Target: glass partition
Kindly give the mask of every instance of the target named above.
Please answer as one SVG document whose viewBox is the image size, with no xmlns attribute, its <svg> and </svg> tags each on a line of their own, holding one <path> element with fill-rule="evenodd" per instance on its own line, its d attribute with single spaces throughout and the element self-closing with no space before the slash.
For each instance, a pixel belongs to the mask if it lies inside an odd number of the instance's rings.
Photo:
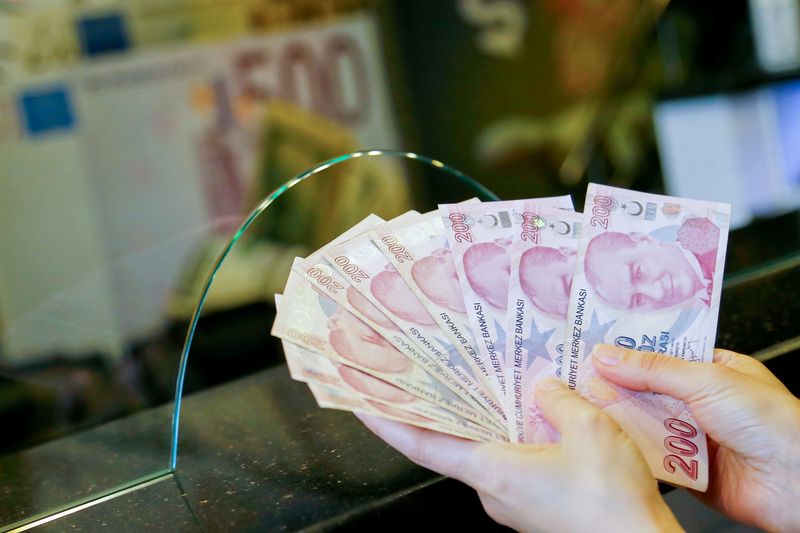
<svg viewBox="0 0 800 533">
<path fill-rule="evenodd" d="M 163 372 L 176 377 L 173 406 L 153 409 L 3 456 L 0 474 L 6 495 L 0 520 L 9 528 L 21 527 L 123 494 L 172 475 L 180 459 L 180 416 L 192 342 L 206 330 L 221 329 L 218 324 L 207 325 L 201 318 L 206 305 L 215 310 L 241 306 L 246 299 L 270 301 L 272 293 L 280 291 L 289 271 L 292 259 L 322 245 L 372 212 L 388 219 L 413 207 L 421 211 L 435 208 L 436 203 L 468 199 L 497 200 L 496 196 L 477 181 L 442 162 L 406 151 L 366 150 L 338 156 L 309 168 L 267 194 L 226 243 L 215 239 L 216 256 L 201 254 L 182 269 L 190 276 L 175 288 L 182 304 L 194 298 L 195 303 L 178 361 L 174 365 L 164 364 Z M 206 346 L 202 364 L 226 367 L 226 346 Z M 259 320 L 264 333 L 269 330 L 274 311 L 270 305 L 263 309 L 250 311 L 248 320 Z M 82 325 L 70 311 L 52 308 L 46 314 L 53 322 L 70 319 L 73 325 Z M 419 185 L 434 179 L 449 192 L 429 197 Z M 277 175 L 266 172 L 257 188 L 271 186 Z M 279 349 L 260 346 L 271 358 L 283 359 Z M 275 161 L 278 167 L 289 168 L 299 162 L 291 159 Z M 177 345 L 172 331 L 172 342 L 161 348 L 177 355 Z M 290 137 L 274 148 L 278 152 L 292 148 Z M 274 439 L 280 439 L 280 428 L 263 428 Z M 189 440 L 199 438 L 213 440 L 214 435 L 192 435 Z M 258 339 L 249 345 L 250 357 L 258 344 Z M 236 343 L 228 332 L 221 335 L 230 342 Z M 137 263 L 125 266 L 132 272 Z M 294 188 L 311 177 L 307 184 Z"/>
</svg>

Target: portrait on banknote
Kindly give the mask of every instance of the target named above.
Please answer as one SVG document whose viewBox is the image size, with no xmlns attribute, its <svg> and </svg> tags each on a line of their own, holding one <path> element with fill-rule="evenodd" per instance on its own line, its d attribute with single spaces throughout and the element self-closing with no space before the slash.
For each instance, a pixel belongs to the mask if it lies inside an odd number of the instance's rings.
<svg viewBox="0 0 800 533">
<path fill-rule="evenodd" d="M 336 364 L 337 371 L 342 380 L 355 390 L 368 396 L 384 401 L 401 404 L 411 403 L 418 399 L 414 396 L 406 392 L 399 388 L 354 368 Z"/>
<path fill-rule="evenodd" d="M 347 301 L 355 310 L 374 323 L 386 328 L 399 331 L 399 329 L 386 315 L 364 296 L 353 286 L 348 286 L 345 292 Z"/>
<path fill-rule="evenodd" d="M 378 372 L 395 373 L 401 373 L 407 371 L 412 364 L 411 360 L 406 357 L 396 349 L 374 330 L 343 308 L 337 306 L 336 311 L 329 317 L 328 324 L 330 345 L 338 355 L 344 359 Z"/>
<path fill-rule="evenodd" d="M 455 267 L 450 249 L 445 247 L 435 251 L 430 255 L 416 260 L 411 268 L 411 276 L 418 287 L 431 301 L 453 312 L 465 314 L 466 310 L 464 304 Z"/>
<path fill-rule="evenodd" d="M 562 319 L 566 318 L 570 292 L 577 250 L 565 247 L 557 248 L 542 246 L 537 246 L 526 250 L 520 258 L 519 273 L 519 282 L 522 290 L 538 310 L 549 316 Z"/>
<path fill-rule="evenodd" d="M 634 232 L 627 233 L 612 231 L 601 233 L 591 239 L 586 249 L 584 266 L 587 280 L 602 301 L 614 307 L 631 310 L 657 310 L 670 308 L 694 300 L 708 304 L 716 261 L 716 244 L 720 230 L 707 218 L 694 217 L 686 220 L 678 229 L 676 234 L 668 237 Z"/>
<path fill-rule="evenodd" d="M 465 250 L 463 257 L 463 263 L 466 279 L 473 291 L 493 307 L 500 310 L 505 310 L 507 306 L 508 289 L 510 270 L 510 264 L 508 249 L 511 243 L 509 239 L 499 239 L 492 242 L 483 242 L 474 244 Z"/>
<path fill-rule="evenodd" d="M 382 305 L 397 317 L 422 326 L 436 326 L 435 322 L 429 313 L 397 271 L 393 269 L 383 271 L 374 276 L 370 284 L 370 292 Z"/>
</svg>

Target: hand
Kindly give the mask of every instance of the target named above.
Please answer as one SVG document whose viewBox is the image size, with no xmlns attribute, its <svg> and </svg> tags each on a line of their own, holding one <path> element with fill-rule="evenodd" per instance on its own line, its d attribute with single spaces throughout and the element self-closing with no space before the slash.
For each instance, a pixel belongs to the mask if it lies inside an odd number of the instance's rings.
<svg viewBox="0 0 800 533">
<path fill-rule="evenodd" d="M 724 350 L 715 350 L 713 364 L 698 364 L 666 356 L 623 349 L 606 345 L 597 345 L 593 353 L 593 362 L 597 373 L 609 381 L 634 390 L 662 393 L 684 401 L 697 422 L 709 437 L 710 482 L 707 493 L 695 493 L 698 497 L 733 519 L 769 530 L 800 531 L 800 403 L 764 365 L 751 357 Z"/>
<path fill-rule="evenodd" d="M 556 381 L 544 381 L 536 391 L 536 400 L 542 415 L 562 434 L 559 444 L 535 445 L 472 442 L 390 421 L 361 415 L 361 419 L 376 434 L 417 464 L 461 481 L 476 489 L 487 513 L 498 522 L 518 530 L 575 531 L 681 531 L 680 527 L 658 492 L 657 485 L 639 449 L 610 417 Z"/>
</svg>

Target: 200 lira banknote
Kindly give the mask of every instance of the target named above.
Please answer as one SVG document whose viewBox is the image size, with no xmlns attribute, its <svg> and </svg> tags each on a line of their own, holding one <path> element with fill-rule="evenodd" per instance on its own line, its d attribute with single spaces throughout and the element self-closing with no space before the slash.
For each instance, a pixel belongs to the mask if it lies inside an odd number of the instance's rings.
<svg viewBox="0 0 800 533">
<path fill-rule="evenodd" d="M 289 276 L 282 301 L 272 329 L 273 335 L 321 354 L 334 361 L 355 368 L 398 387 L 403 390 L 479 424 L 483 423 L 483 418 L 474 415 L 474 411 L 448 389 L 434 379 L 421 367 L 417 365 L 387 342 L 371 328 L 327 296 L 322 294 L 300 275 L 293 270 Z"/>
<path fill-rule="evenodd" d="M 479 353 L 468 319 L 440 212 L 438 210 L 407 220 L 400 220 L 378 225 L 369 232 L 372 241 L 384 254 L 437 325 L 464 359 L 468 361 L 474 373 L 489 391 L 493 391 L 489 367 Z M 500 400 L 495 394 L 494 400 Z"/>
<path fill-rule="evenodd" d="M 708 363 L 712 361 L 730 216 L 729 204 L 667 197 L 590 184 L 587 193 L 582 230 L 566 323 L 565 348 L 561 377 L 564 381 L 611 415 L 639 446 L 653 473 L 658 479 L 704 491 L 708 482 L 708 459 L 705 435 L 682 402 L 658 394 L 635 392 L 611 385 L 597 376 L 588 357 L 594 345 L 602 342 L 633 349 L 651 351 L 699 363 Z"/>
<path fill-rule="evenodd" d="M 559 376 L 563 350 L 564 328 L 583 214 L 575 212 L 545 207 L 534 201 L 525 201 L 520 211 L 520 217 L 514 221 L 512 243 L 510 247 L 510 271 L 506 344 L 507 348 L 505 373 L 508 381 L 506 408 L 510 437 L 513 442 L 526 443 L 552 442 L 555 438 L 555 432 L 539 413 L 534 398 L 534 387 L 542 378 Z"/>
<path fill-rule="evenodd" d="M 421 417 L 437 425 L 437 431 L 445 432 L 473 440 L 490 441 L 504 441 L 505 436 L 492 431 L 419 398 L 393 385 L 352 367 L 337 363 L 325 357 L 287 341 L 282 341 L 288 368 L 293 379 L 307 383 L 313 383 L 332 388 L 350 396 L 362 399 L 379 410 L 399 410 L 413 417 Z"/>
<path fill-rule="evenodd" d="M 500 423 L 504 423 L 504 415 L 501 406 L 487 386 L 479 379 L 467 359 L 463 357 L 432 318 L 429 312 L 420 302 L 391 263 L 371 240 L 368 234 L 363 234 L 336 246 L 326 247 L 323 254 L 330 264 L 342 274 L 348 282 L 385 315 L 423 351 L 433 357 L 436 362 L 448 369 L 481 405 Z"/>
<path fill-rule="evenodd" d="M 505 358 L 505 336 L 506 311 L 510 270 L 508 250 L 513 232 L 513 220 L 518 217 L 523 200 L 501 202 L 491 202 L 476 204 L 445 204 L 439 206 L 445 221 L 444 226 L 452 254 L 469 322 L 477 340 L 478 349 L 483 359 L 490 367 L 496 396 L 503 399 L 506 395 Z M 530 200 L 544 205 L 573 209 L 570 196 Z"/>
</svg>

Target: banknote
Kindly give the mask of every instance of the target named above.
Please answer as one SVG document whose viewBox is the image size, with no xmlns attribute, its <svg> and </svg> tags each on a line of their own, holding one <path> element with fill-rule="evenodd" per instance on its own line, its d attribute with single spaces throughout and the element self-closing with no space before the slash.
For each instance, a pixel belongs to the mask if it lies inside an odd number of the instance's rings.
<svg viewBox="0 0 800 533">
<path fill-rule="evenodd" d="M 353 396 L 381 405 L 387 405 L 400 410 L 432 420 L 475 440 L 491 441 L 504 440 L 504 436 L 498 434 L 421 399 L 395 386 L 352 367 L 337 363 L 325 357 L 287 341 L 282 341 L 288 368 L 293 379 L 308 383 L 315 383 L 333 388 Z"/>
<path fill-rule="evenodd" d="M 462 296 L 473 333 L 477 339 L 481 357 L 490 368 L 496 395 L 501 398 L 506 396 L 505 365 L 505 331 L 508 284 L 510 269 L 507 249 L 510 244 L 513 232 L 513 219 L 518 218 L 523 200 L 491 202 L 477 204 L 444 204 L 439 206 L 445 220 L 444 225 L 457 273 Z M 572 209 L 572 203 L 569 196 L 539 199 L 535 201 L 547 206 Z"/>
<path fill-rule="evenodd" d="M 478 352 L 477 344 L 470 327 L 440 212 L 438 210 L 409 220 L 394 221 L 377 226 L 368 232 L 373 242 L 392 264 L 419 301 L 469 365 L 476 376 L 488 390 L 493 390 L 490 370 Z M 500 399 L 495 395 L 494 400 Z"/>
<path fill-rule="evenodd" d="M 378 333 L 327 296 L 323 294 L 296 272 L 292 271 L 289 276 L 282 301 L 272 329 L 273 335 L 319 353 L 336 362 L 350 366 L 381 379 L 429 402 L 483 425 L 489 416 L 474 416 L 475 410 L 468 406 L 453 393 L 384 339 Z"/>
<path fill-rule="evenodd" d="M 366 399 L 352 395 L 338 389 L 316 383 L 307 383 L 309 388 L 319 407 L 367 414 L 400 422 L 430 430 L 472 440 L 480 440 L 471 435 L 416 414 L 400 409 L 395 406 Z"/>
<path fill-rule="evenodd" d="M 483 385 L 470 366 L 436 323 L 429 312 L 420 302 L 390 262 L 370 239 L 369 235 L 363 234 L 336 246 L 326 248 L 322 254 L 329 262 L 362 296 L 376 307 L 385 315 L 424 352 L 434 359 L 440 366 L 444 366 L 497 421 L 504 425 L 505 418 L 500 404 L 489 389 Z"/>
<path fill-rule="evenodd" d="M 657 479 L 703 491 L 708 483 L 708 460 L 705 436 L 682 402 L 654 393 L 637 393 L 610 385 L 597 377 L 587 357 L 595 344 L 602 342 L 633 349 L 656 352 L 698 363 L 708 363 L 712 361 L 730 216 L 729 204 L 667 197 L 590 184 L 587 193 L 581 236 L 567 315 L 562 380 L 609 413 L 637 443 Z"/>
<path fill-rule="evenodd" d="M 75 65 L 80 59 L 80 44 L 75 22 L 80 15 L 80 9 L 64 3 L 53 3 L 45 4 L 21 3 L 8 9 L 8 4 L 0 6 L 0 86 L 29 80 L 40 74 L 58 72 L 62 74 Z"/>
<path fill-rule="evenodd" d="M 563 350 L 564 328 L 583 214 L 544 206 L 534 201 L 525 201 L 513 226 L 513 238 L 509 249 L 510 271 L 507 321 L 505 326 L 507 351 L 505 373 L 508 380 L 508 393 L 506 397 L 506 411 L 508 415 L 509 436 L 514 443 L 540 443 L 553 441 L 557 434 L 543 419 L 535 405 L 534 387 L 542 378 L 559 376 Z"/>
<path fill-rule="evenodd" d="M 494 418 L 490 418 L 479 401 L 469 394 L 456 377 L 433 358 L 424 352 L 379 309 L 363 296 L 359 291 L 349 284 L 341 273 L 332 267 L 322 254 L 323 249 L 303 259 L 296 258 L 292 268 L 320 292 L 336 301 L 341 306 L 369 326 L 388 342 L 418 365 L 425 369 L 428 374 L 446 387 L 462 401 L 454 404 L 452 409 L 473 420 L 480 420 L 485 426 L 493 426 L 499 431 L 502 427 Z"/>
<path fill-rule="evenodd" d="M 323 294 L 332 298 L 341 306 L 377 332 L 387 341 L 417 364 L 423 368 L 435 379 L 440 382 L 464 402 L 455 401 L 449 408 L 473 420 L 477 420 L 486 427 L 494 427 L 496 431 L 502 431 L 502 425 L 486 414 L 479 401 L 474 398 L 461 385 L 455 377 L 433 359 L 421 351 L 391 320 L 347 282 L 340 272 L 332 268 L 330 264 L 323 256 L 326 246 L 304 258 L 296 258 L 292 268 Z M 384 221 L 375 215 L 370 215 L 333 241 L 328 246 L 336 245 L 361 234 Z M 409 211 L 393 219 L 388 223 L 399 223 L 419 215 L 416 211 Z"/>
<path fill-rule="evenodd" d="M 497 420 L 484 410 L 479 401 L 474 398 L 460 384 L 457 379 L 448 372 L 431 357 L 424 353 L 394 324 L 378 309 L 354 288 L 348 285 L 345 279 L 322 257 L 321 253 L 314 253 L 303 259 L 297 257 L 292 269 L 314 286 L 317 291 L 333 299 L 339 306 L 348 311 L 378 333 L 381 337 L 416 364 L 425 370 L 429 375 L 452 393 L 443 395 L 439 405 L 446 405 L 447 409 L 497 432 L 503 432 L 503 426 Z"/>
</svg>

